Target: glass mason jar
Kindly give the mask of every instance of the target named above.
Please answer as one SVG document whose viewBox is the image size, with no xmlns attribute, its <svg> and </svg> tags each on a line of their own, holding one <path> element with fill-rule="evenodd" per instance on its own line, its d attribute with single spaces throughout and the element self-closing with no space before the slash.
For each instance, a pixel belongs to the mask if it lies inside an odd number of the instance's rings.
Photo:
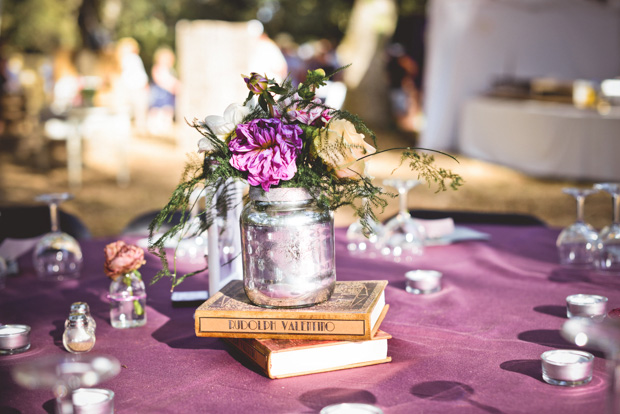
<svg viewBox="0 0 620 414">
<path fill-rule="evenodd" d="M 241 215 L 241 235 L 244 287 L 249 300 L 256 305 L 271 308 L 291 308 L 311 306 L 326 301 L 331 296 L 336 282 L 335 260 L 334 225 L 333 212 L 319 209 L 308 190 L 297 188 L 270 189 L 268 193 L 257 187 L 252 187 L 249 194 L 250 202 L 246 204 Z"/>
<path fill-rule="evenodd" d="M 111 282 L 108 296 L 110 300 L 110 318 L 112 327 L 121 329 L 138 327 L 146 324 L 146 293 L 145 286 L 140 276 L 134 272 L 131 272 L 119 277 Z"/>
</svg>

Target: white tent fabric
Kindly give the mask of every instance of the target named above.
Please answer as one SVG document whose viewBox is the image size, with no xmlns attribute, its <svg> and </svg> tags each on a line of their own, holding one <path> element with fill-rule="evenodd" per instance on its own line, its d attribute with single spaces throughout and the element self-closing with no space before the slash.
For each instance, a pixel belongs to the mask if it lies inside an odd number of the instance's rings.
<svg viewBox="0 0 620 414">
<path fill-rule="evenodd" d="M 620 75 L 620 12 L 617 8 L 586 0 L 431 0 L 429 7 L 429 24 L 424 92 L 426 126 L 421 138 L 422 146 L 435 149 L 458 151 L 457 127 L 463 104 L 470 98 L 486 91 L 496 79 L 509 77 L 518 78 L 552 77 L 561 80 L 586 79 L 599 80 Z"/>
</svg>

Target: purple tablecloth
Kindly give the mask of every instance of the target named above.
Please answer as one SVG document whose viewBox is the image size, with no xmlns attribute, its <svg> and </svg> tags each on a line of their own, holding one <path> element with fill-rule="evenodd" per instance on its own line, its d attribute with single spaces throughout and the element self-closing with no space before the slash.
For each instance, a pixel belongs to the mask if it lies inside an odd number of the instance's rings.
<svg viewBox="0 0 620 414">
<path fill-rule="evenodd" d="M 147 326 L 128 330 L 117 330 L 110 327 L 106 294 L 110 280 L 102 272 L 104 239 L 82 242 L 86 260 L 82 279 L 55 284 L 38 282 L 28 256 L 20 260 L 21 275 L 10 278 L 0 294 L 0 322 L 30 324 L 32 349 L 24 354 L 0 357 L 0 413 L 38 413 L 53 409 L 51 390 L 25 390 L 11 381 L 10 369 L 20 363 L 47 355 L 65 353 L 60 339 L 71 302 L 87 301 L 97 322 L 97 344 L 92 352 L 116 356 L 123 366 L 119 375 L 99 386 L 114 390 L 116 413 L 315 413 L 327 405 L 342 402 L 374 403 L 388 413 L 603 413 L 607 378 L 602 353 L 595 352 L 594 377 L 591 383 L 574 389 L 548 385 L 541 379 L 540 354 L 549 349 L 571 347 L 559 334 L 565 320 L 565 297 L 575 293 L 603 294 L 609 298 L 609 308 L 620 307 L 620 278 L 594 272 L 559 268 L 554 242 L 559 231 L 543 227 L 478 226 L 474 228 L 491 234 L 490 241 L 474 241 L 428 248 L 424 256 L 412 262 L 398 263 L 370 257 L 352 257 L 346 250 L 343 228 L 337 230 L 337 275 L 340 280 L 387 279 L 386 301 L 391 307 L 381 327 L 393 336 L 389 343 L 389 354 L 393 360 L 387 364 L 271 381 L 252 367 L 229 354 L 221 339 L 194 337 L 193 308 L 172 307 L 167 281 L 148 287 Z M 440 293 L 424 296 L 405 292 L 404 272 L 416 268 L 440 270 L 444 275 L 444 288 Z M 149 254 L 141 273 L 148 281 L 158 269 L 159 261 Z M 193 280 L 194 287 L 202 280 Z"/>
</svg>

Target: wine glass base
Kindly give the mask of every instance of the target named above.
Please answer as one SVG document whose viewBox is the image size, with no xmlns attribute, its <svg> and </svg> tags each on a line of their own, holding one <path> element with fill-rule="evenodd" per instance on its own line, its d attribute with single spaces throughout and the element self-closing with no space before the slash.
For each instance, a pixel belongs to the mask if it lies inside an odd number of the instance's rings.
<svg viewBox="0 0 620 414">
<path fill-rule="evenodd" d="M 37 275 L 39 280 L 43 282 L 58 282 L 78 279 L 81 276 L 80 271 L 73 273 L 65 273 L 59 274 L 53 273 L 46 273 L 37 271 Z"/>
</svg>

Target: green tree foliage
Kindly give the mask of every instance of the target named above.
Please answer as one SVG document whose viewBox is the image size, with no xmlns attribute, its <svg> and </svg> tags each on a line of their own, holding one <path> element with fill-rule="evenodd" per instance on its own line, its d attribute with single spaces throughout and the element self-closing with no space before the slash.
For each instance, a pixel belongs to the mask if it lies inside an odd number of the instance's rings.
<svg viewBox="0 0 620 414">
<path fill-rule="evenodd" d="M 337 41 L 342 37 L 346 27 L 350 10 L 355 0 L 178 0 L 174 1 L 164 0 L 16 0 L 7 2 L 2 10 L 2 37 L 16 50 L 49 53 L 59 47 L 77 48 L 94 46 L 83 36 L 107 29 L 109 39 L 114 40 L 127 36 L 135 38 L 141 44 L 141 53 L 147 64 L 156 48 L 163 45 L 174 47 L 176 23 L 180 20 L 209 19 L 231 21 L 247 21 L 253 19 L 262 19 L 266 31 L 271 37 L 281 32 L 288 32 L 299 42 L 321 38 Z M 79 20 L 80 11 L 97 9 L 99 21 L 93 21 L 93 16 Z M 121 8 L 115 14 L 109 10 Z"/>
<path fill-rule="evenodd" d="M 14 50 L 30 52 L 49 52 L 60 47 L 67 48 L 74 48 L 82 45 L 77 24 L 78 10 L 83 0 L 12 0 L 14 1 L 3 2 L 1 11 L 2 31 L 1 35 L 5 45 Z"/>
<path fill-rule="evenodd" d="M 124 37 L 134 37 L 141 46 L 141 53 L 146 65 L 150 66 L 152 55 L 157 47 L 165 45 L 175 48 L 175 24 L 180 20 L 193 20 L 206 19 L 230 21 L 247 21 L 253 19 L 261 20 L 268 35 L 273 36 L 283 32 L 290 34 L 298 43 L 325 38 L 337 45 L 346 30 L 351 10 L 355 2 L 368 0 L 148 0 L 11 0 L 1 3 L 2 37 L 10 48 L 20 51 L 50 53 L 60 47 L 74 49 L 96 47 L 106 41 L 112 41 Z M 422 13 L 428 0 L 396 0 L 400 14 Z M 97 37 L 94 43 L 89 37 Z"/>
</svg>

